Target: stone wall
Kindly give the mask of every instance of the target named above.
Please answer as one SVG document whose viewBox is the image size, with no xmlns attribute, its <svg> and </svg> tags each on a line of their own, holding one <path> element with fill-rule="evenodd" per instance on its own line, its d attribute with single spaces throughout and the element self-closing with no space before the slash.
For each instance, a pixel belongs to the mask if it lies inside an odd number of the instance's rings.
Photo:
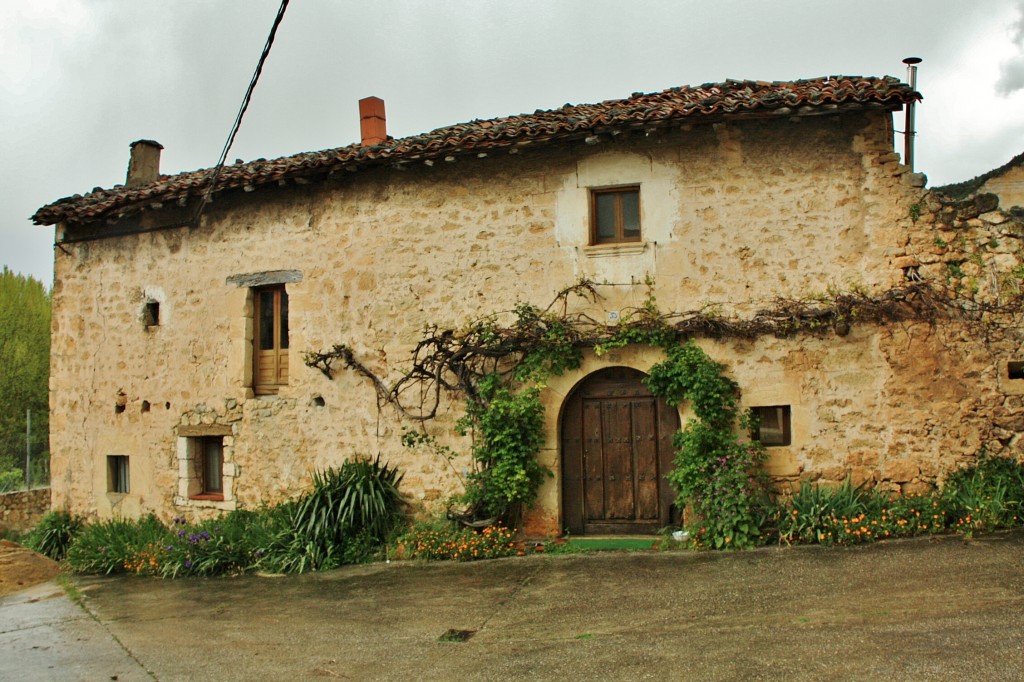
<svg viewBox="0 0 1024 682">
<path fill-rule="evenodd" d="M 992 193 L 999 197 L 1001 205 L 1006 208 L 1011 208 L 1015 206 L 1024 206 L 1024 166 L 1018 165 L 1008 169 L 1003 173 L 986 181 L 979 189 L 979 193 Z"/>
<path fill-rule="evenodd" d="M 647 136 L 624 134 L 605 144 L 572 143 L 429 166 L 371 169 L 310 184 L 217 198 L 198 229 L 163 230 L 70 245 L 56 250 L 51 381 L 51 476 L 55 504 L 84 515 L 205 515 L 279 501 L 308 487 L 310 472 L 358 455 L 381 455 L 405 472 L 404 489 L 424 508 L 436 508 L 458 488 L 467 455 L 450 466 L 429 453 L 402 448 L 398 440 L 404 423 L 363 377 L 340 370 L 332 381 L 302 364 L 302 353 L 344 342 L 386 382 L 400 377 L 425 325 L 459 326 L 480 315 L 510 309 L 519 301 L 546 306 L 556 291 L 584 276 L 598 283 L 601 301 L 576 308 L 602 321 L 641 305 L 652 292 L 662 310 L 712 309 L 723 315 L 750 316 L 782 297 L 806 299 L 838 290 L 883 291 L 918 275 L 940 277 L 947 253 L 933 253 L 945 214 L 892 152 L 890 115 L 881 112 L 696 126 Z M 742 389 L 744 405 L 791 405 L 793 444 L 771 449 L 770 471 L 781 480 L 857 478 L 895 489 L 923 489 L 993 441 L 1017 449 L 1017 430 L 994 426 L 988 416 L 998 405 L 1017 413 L 1000 372 L 1019 349 L 1009 337 L 987 347 L 951 328 L 938 335 L 928 325 L 854 326 L 852 333 L 699 341 L 712 357 L 726 364 Z M 241 274 L 289 270 L 290 380 L 276 396 L 254 396 L 252 388 L 252 293 Z M 556 474 L 545 485 L 535 514 L 550 531 L 559 528 L 559 411 L 567 393 L 591 371 L 618 364 L 645 370 L 660 356 L 649 349 L 628 349 L 597 357 L 547 387 L 547 447 L 540 457 Z M 589 187 L 640 184 L 643 243 L 627 245 L 588 245 Z M 204 427 L 223 438 L 230 489 L 223 500 L 193 500 L 186 497 L 188 438 L 201 437 Z M 443 443 L 469 452 L 452 427 L 462 408 L 459 397 L 443 395 L 439 417 L 427 426 Z M 1004 240 L 980 258 L 1002 272 L 1020 266 L 1020 243 Z M 107 457 L 129 457 L 131 491 L 111 493 Z M 991 224 L 962 216 L 965 240 Z M 159 325 L 145 324 L 148 301 L 159 301 Z M 160 211 L 151 211 L 140 227 L 159 225 Z"/>
<path fill-rule="evenodd" d="M 21 532 L 31 529 L 50 509 L 50 488 L 38 488 L 32 490 L 0 493 L 0 531 L 6 531 L 11 530 Z"/>
</svg>

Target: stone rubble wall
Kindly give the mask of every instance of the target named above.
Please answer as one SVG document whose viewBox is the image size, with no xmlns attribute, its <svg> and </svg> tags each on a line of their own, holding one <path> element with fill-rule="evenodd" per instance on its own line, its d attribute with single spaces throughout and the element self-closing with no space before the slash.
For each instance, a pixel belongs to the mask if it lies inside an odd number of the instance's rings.
<svg viewBox="0 0 1024 682">
<path fill-rule="evenodd" d="M 1005 209 L 1016 207 L 1024 207 L 1024 167 L 1018 165 L 1008 169 L 1005 173 L 989 179 L 978 189 L 978 194 L 984 194 L 989 193 L 997 195 L 1000 199 L 1000 205 Z"/>
<path fill-rule="evenodd" d="M 35 526 L 46 513 L 50 511 L 50 488 L 38 488 L 30 490 L 0 493 L 0 531 L 11 531 L 24 532 Z"/>
</svg>

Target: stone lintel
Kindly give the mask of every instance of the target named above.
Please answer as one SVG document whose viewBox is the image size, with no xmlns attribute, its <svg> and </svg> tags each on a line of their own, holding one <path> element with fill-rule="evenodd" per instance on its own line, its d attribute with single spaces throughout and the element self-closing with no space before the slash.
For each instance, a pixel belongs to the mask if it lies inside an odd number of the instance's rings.
<svg viewBox="0 0 1024 682">
<path fill-rule="evenodd" d="M 230 285 L 234 285 L 241 288 L 250 288 L 280 284 L 301 282 L 303 278 L 301 270 L 276 270 L 251 273 L 237 274 L 226 277 L 226 283 Z"/>
<path fill-rule="evenodd" d="M 199 425 L 182 425 L 178 426 L 176 431 L 178 437 L 227 436 L 232 436 L 232 428 L 230 425 L 214 424 L 205 425 L 204 423 Z"/>
</svg>

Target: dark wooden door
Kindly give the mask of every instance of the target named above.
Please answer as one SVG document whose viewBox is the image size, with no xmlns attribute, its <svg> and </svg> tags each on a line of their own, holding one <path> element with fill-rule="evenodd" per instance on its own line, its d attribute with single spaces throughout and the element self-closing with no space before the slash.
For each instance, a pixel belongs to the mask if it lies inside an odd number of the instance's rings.
<svg viewBox="0 0 1024 682">
<path fill-rule="evenodd" d="M 576 387 L 567 401 L 563 415 L 561 431 L 563 523 L 570 534 L 602 534 L 649 533 L 676 521 L 673 503 L 675 496 L 665 477 L 672 465 L 672 436 L 679 428 L 678 412 L 651 394 L 642 382 L 644 373 L 628 368 L 610 368 L 593 374 Z"/>
</svg>

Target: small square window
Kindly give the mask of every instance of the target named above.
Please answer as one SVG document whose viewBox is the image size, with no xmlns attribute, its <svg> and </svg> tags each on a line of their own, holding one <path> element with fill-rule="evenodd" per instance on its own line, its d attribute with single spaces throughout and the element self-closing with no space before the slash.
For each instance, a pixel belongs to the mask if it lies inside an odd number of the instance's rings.
<svg viewBox="0 0 1024 682">
<path fill-rule="evenodd" d="M 147 301 L 144 306 L 143 311 L 143 322 L 146 327 L 158 326 L 160 323 L 160 304 L 156 301 Z"/>
<path fill-rule="evenodd" d="M 129 458 L 125 455 L 111 455 L 107 457 L 107 490 L 111 493 L 130 493 L 129 472 Z"/>
<path fill-rule="evenodd" d="M 637 242 L 641 241 L 639 186 L 612 188 L 591 190 L 591 244 L 603 244 Z"/>
<path fill-rule="evenodd" d="M 1011 361 L 1007 363 L 1007 370 L 1008 378 L 1013 380 L 1024 379 L 1024 361 Z"/>
<path fill-rule="evenodd" d="M 222 499 L 224 491 L 223 480 L 223 438 L 219 436 L 203 436 L 190 439 L 192 465 L 195 484 L 194 492 L 189 496 L 210 499 Z"/>
<path fill-rule="evenodd" d="M 766 446 L 785 446 L 791 444 L 791 415 L 790 406 L 768 406 L 751 408 L 751 415 L 754 421 L 754 426 L 751 433 L 751 438 L 759 441 Z"/>
</svg>

